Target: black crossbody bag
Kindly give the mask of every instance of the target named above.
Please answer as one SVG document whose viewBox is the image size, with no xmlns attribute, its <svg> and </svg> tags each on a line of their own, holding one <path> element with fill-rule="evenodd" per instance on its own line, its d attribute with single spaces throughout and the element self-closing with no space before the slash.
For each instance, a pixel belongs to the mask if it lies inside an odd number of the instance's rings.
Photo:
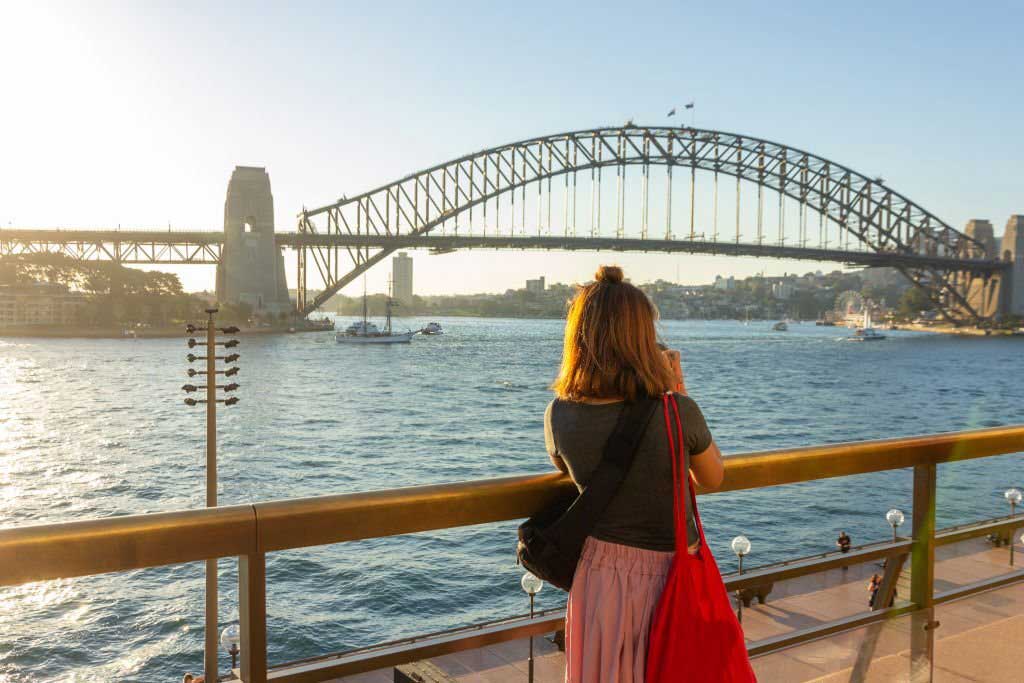
<svg viewBox="0 0 1024 683">
<path fill-rule="evenodd" d="M 518 530 L 517 556 L 520 563 L 528 570 L 543 580 L 565 591 L 570 589 L 584 543 L 597 521 L 615 496 L 631 467 L 645 431 L 660 401 L 645 398 L 625 405 L 614 430 L 605 445 L 601 461 L 593 473 L 587 485 L 578 496 L 562 498 L 521 524 Z"/>
</svg>

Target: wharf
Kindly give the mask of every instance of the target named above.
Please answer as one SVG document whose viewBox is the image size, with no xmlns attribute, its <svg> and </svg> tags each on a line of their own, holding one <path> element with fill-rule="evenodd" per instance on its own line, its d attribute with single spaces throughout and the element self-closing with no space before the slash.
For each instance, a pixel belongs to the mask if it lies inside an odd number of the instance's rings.
<svg viewBox="0 0 1024 683">
<path fill-rule="evenodd" d="M 1018 570 L 1019 580 L 1007 586 L 938 605 L 935 618 L 941 623 L 936 633 L 934 681 L 946 683 L 1009 680 L 1006 673 L 1020 670 L 1019 654 L 1024 648 L 1024 571 Z M 855 680 L 887 682 L 909 680 L 910 616 L 903 616 L 890 621 L 846 631 L 752 659 L 759 680 L 763 683 L 778 682 L 838 683 Z M 748 644 L 864 612 L 867 608 L 867 583 L 873 573 L 882 573 L 879 563 L 868 562 L 776 583 L 766 603 L 743 608 L 743 626 Z M 527 681 L 527 639 L 522 639 L 436 657 L 429 661 L 460 683 L 506 683 Z M 937 594 L 1010 573 L 1007 547 L 995 548 L 985 539 L 976 538 L 936 549 L 935 585 Z M 534 638 L 536 683 L 561 683 L 564 679 L 564 655 L 544 637 Z M 392 668 L 335 679 L 333 683 L 390 683 L 395 680 Z M 908 597 L 906 575 L 897 585 L 897 606 Z M 1024 562 L 1024 546 L 1018 541 L 1015 551 Z M 865 667 L 861 676 L 853 676 L 855 667 Z"/>
</svg>

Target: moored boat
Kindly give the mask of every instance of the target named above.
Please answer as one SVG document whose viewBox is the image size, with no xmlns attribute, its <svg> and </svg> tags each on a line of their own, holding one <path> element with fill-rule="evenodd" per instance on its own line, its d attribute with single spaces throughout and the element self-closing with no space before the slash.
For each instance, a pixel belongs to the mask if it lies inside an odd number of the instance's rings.
<svg viewBox="0 0 1024 683">
<path fill-rule="evenodd" d="M 386 344 L 409 343 L 416 332 L 409 330 L 402 332 L 393 332 L 392 327 L 392 308 L 394 303 L 389 293 L 385 301 L 386 320 L 384 329 L 380 330 L 377 325 L 368 320 L 367 307 L 367 296 L 364 288 L 362 320 L 356 321 L 343 330 L 337 331 L 335 337 L 337 343 L 358 344 Z"/>
<path fill-rule="evenodd" d="M 850 340 L 853 341 L 876 341 L 883 340 L 887 337 L 872 327 L 871 318 L 869 310 L 865 308 L 863 323 L 862 327 L 857 328 Z"/>
</svg>

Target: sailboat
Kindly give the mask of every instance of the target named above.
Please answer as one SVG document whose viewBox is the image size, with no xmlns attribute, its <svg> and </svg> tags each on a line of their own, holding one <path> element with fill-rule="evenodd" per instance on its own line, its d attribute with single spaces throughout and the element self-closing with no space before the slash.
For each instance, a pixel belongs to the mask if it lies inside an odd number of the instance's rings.
<svg viewBox="0 0 1024 683">
<path fill-rule="evenodd" d="M 389 280 L 389 293 L 385 301 L 386 320 L 384 330 L 380 330 L 377 325 L 368 320 L 368 312 L 367 295 L 364 280 L 363 312 L 362 319 L 353 323 L 345 329 L 336 332 L 336 342 L 354 344 L 383 344 L 410 343 L 415 331 L 409 331 L 396 333 L 392 329 L 392 309 L 394 302 L 390 294 L 391 284 Z"/>
<path fill-rule="evenodd" d="M 873 341 L 884 340 L 886 336 L 880 333 L 872 327 L 870 312 L 867 306 L 865 306 L 863 322 L 861 327 L 856 329 L 854 335 L 850 339 L 853 341 Z"/>
</svg>

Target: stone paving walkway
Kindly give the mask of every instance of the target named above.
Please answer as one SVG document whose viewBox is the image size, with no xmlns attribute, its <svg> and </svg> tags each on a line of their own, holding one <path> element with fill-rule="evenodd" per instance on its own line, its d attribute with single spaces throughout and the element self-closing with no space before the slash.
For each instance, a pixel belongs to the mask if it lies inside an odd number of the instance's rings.
<svg viewBox="0 0 1024 683">
<path fill-rule="evenodd" d="M 936 607 L 936 618 L 942 624 L 936 634 L 935 681 L 962 682 L 1024 680 L 1024 582 Z M 858 629 L 752 660 L 760 681 L 834 683 L 850 681 L 850 674 L 866 642 L 875 643 L 865 681 L 891 682 L 909 680 L 910 617 L 902 617 L 894 621 Z M 867 584 L 871 574 L 882 570 L 876 562 L 777 583 L 765 605 L 755 604 L 743 610 L 743 624 L 748 643 L 867 611 Z M 527 680 L 527 640 L 520 640 L 432 659 L 433 663 L 461 683 L 500 683 Z M 940 592 L 1010 572 L 1007 548 L 994 548 L 982 538 L 936 549 L 936 591 Z M 562 683 L 564 676 L 564 656 L 544 638 L 536 638 L 536 683 Z M 336 683 L 390 683 L 394 680 L 391 668 L 340 679 Z M 1024 547 L 1017 543 L 1017 569 L 1024 569 Z M 899 601 L 910 597 L 899 593 Z"/>
</svg>

